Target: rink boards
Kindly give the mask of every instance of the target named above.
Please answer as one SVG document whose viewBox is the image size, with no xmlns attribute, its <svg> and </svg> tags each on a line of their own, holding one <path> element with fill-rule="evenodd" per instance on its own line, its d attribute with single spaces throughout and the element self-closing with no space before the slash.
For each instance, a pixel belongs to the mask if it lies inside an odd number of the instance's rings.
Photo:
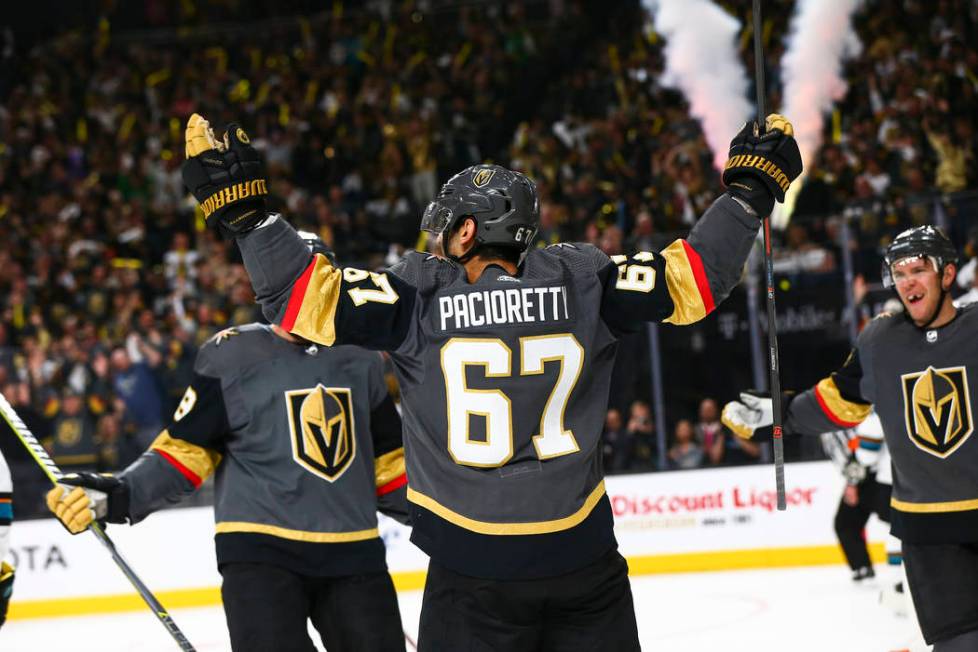
<svg viewBox="0 0 978 652">
<path fill-rule="evenodd" d="M 606 483 L 616 520 L 616 533 L 622 553 L 628 558 L 632 575 L 734 569 L 838 564 L 844 562 L 831 525 L 844 484 L 837 469 L 829 462 L 795 463 L 786 468 L 787 511 L 776 512 L 773 467 L 759 466 L 608 477 Z M 26 618 L 122 611 L 146 608 L 101 545 L 90 533 L 72 537 L 54 520 L 15 522 L 11 532 L 12 554 L 18 570 L 10 618 Z M 123 555 L 167 608 L 212 605 L 220 603 L 220 578 L 215 565 L 213 511 L 209 508 L 162 510 L 135 527 L 112 525 L 108 531 Z M 409 529 L 383 517 L 379 528 L 387 546 L 388 564 L 399 591 L 422 588 L 427 557 L 409 542 Z M 872 519 L 867 531 L 873 559 L 882 560 L 886 526 Z"/>
</svg>

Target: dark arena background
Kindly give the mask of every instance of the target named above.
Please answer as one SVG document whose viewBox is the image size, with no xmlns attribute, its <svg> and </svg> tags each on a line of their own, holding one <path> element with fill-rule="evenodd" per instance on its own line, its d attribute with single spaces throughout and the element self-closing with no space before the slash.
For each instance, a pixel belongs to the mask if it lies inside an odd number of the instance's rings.
<svg viewBox="0 0 978 652">
<path fill-rule="evenodd" d="M 525 173 L 538 184 L 540 225 L 534 246 L 586 241 L 610 256 L 664 248 L 687 233 L 724 188 L 720 176 L 730 138 L 756 113 L 751 1 L 395 0 L 306 2 L 167 0 L 53 2 L 34 0 L 0 22 L 0 392 L 63 471 L 118 472 L 139 457 L 169 423 L 191 381 L 196 353 L 209 338 L 231 326 L 264 320 L 236 244 L 209 227 L 181 177 L 186 123 L 193 112 L 206 116 L 218 136 L 231 121 L 243 126 L 268 165 L 268 207 L 327 243 L 340 265 L 376 271 L 395 264 L 410 250 L 437 251 L 418 223 L 447 178 L 471 165 L 490 161 Z M 818 437 L 785 438 L 788 511 L 773 510 L 774 476 L 770 446 L 738 439 L 719 423 L 720 409 L 746 387 L 768 387 L 763 251 L 759 241 L 737 289 L 694 326 L 650 325 L 620 338 L 600 444 L 621 552 L 629 560 L 641 641 L 648 650 L 926 650 L 909 604 L 891 608 L 878 599 L 900 572 L 886 567 L 887 526 L 872 519 L 865 535 L 878 576 L 873 587 L 852 583 L 833 529 L 833 515 L 846 483 Z M 765 0 L 762 33 L 767 108 L 792 120 L 806 169 L 771 219 L 782 387 L 802 391 L 841 366 L 864 324 L 899 301 L 881 282 L 881 255 L 897 233 L 927 223 L 942 227 L 958 249 L 959 271 L 952 294 L 965 304 L 978 296 L 978 4 L 964 0 Z M 14 479 L 8 559 L 18 568 L 0 650 L 178 650 L 102 548 L 87 533 L 72 537 L 53 519 L 44 500 L 51 482 L 12 430 L 1 426 L 0 447 Z M 230 650 L 213 551 L 213 482 L 208 483 L 137 527 L 111 525 L 107 532 L 198 650 Z M 410 529 L 383 517 L 380 524 L 409 646 L 416 638 L 426 559 L 408 540 Z M 396 401 L 399 391 L 388 359 L 387 382 Z"/>
</svg>

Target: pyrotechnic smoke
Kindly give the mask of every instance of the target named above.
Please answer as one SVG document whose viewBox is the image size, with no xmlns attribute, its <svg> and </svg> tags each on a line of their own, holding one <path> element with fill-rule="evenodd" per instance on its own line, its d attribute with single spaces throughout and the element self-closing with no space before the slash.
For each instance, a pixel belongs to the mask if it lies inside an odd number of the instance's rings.
<svg viewBox="0 0 978 652">
<path fill-rule="evenodd" d="M 822 141 L 823 121 L 833 102 L 843 98 L 848 88 L 841 74 L 844 59 L 860 54 L 861 45 L 852 28 L 851 19 L 861 0 L 799 0 L 792 18 L 786 50 L 781 63 L 784 83 L 782 113 L 792 122 L 805 168 L 809 168 Z M 801 178 L 793 183 L 784 204 L 775 212 L 774 221 L 775 226 L 783 226 L 790 216 L 801 182 Z"/>
<path fill-rule="evenodd" d="M 749 82 L 736 46 L 741 23 L 710 0 L 643 0 L 643 4 L 654 18 L 655 30 L 666 38 L 665 51 L 666 69 L 660 80 L 661 85 L 681 90 L 689 102 L 691 114 L 700 120 L 707 141 L 714 155 L 714 165 L 721 170 L 726 159 L 730 140 L 752 116 L 753 111 L 748 96 Z"/>
</svg>

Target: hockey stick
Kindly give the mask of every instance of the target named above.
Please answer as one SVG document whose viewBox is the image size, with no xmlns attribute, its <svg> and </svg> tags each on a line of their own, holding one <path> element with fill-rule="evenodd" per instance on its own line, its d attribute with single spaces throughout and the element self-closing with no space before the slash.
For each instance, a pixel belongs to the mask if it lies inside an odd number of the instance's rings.
<svg viewBox="0 0 978 652">
<path fill-rule="evenodd" d="M 94 521 L 90 527 L 93 534 L 108 550 L 116 564 L 184 652 L 196 652 L 194 648 L 150 590 L 139 578 L 117 550 L 115 545 L 98 523 Z M 0 392 L 0 414 L 28 450 L 31 455 L 51 481 L 56 484 L 63 474 L 59 468 L 19 417 L 4 396 Z"/>
<path fill-rule="evenodd" d="M 775 291 L 773 272 L 773 263 L 769 215 L 763 215 L 763 224 L 767 290 L 767 308 L 770 387 L 773 412 L 773 443 L 777 498 L 777 508 L 780 512 L 786 509 L 784 470 L 784 459 L 781 402 L 781 389 L 776 322 Z M 765 92 L 762 39 L 761 0 L 753 0 L 753 32 L 758 116 L 757 121 L 759 131 L 763 133 L 766 125 Z"/>
</svg>

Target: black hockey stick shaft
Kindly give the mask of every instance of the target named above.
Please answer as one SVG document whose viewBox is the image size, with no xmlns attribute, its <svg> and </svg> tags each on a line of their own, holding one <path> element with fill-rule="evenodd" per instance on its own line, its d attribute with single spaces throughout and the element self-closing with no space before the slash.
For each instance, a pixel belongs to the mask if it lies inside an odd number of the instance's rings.
<svg viewBox="0 0 978 652">
<path fill-rule="evenodd" d="M 763 225 L 767 292 L 768 349 L 769 383 L 772 401 L 773 417 L 773 446 L 777 499 L 777 508 L 780 512 L 786 509 L 784 470 L 784 460 L 780 373 L 776 321 L 775 288 L 774 283 L 770 220 L 770 215 L 763 215 L 762 219 Z M 753 0 L 753 29 L 757 106 L 758 113 L 757 122 L 759 130 L 762 134 L 766 127 L 765 86 L 762 35 L 761 0 Z"/>
<path fill-rule="evenodd" d="M 185 652 L 195 652 L 195 649 L 175 623 L 166 610 L 123 558 L 112 541 L 97 522 L 89 528 L 96 537 L 109 552 L 113 560 L 180 647 Z M 63 475 L 60 469 L 20 418 L 5 397 L 0 393 L 0 414 L 52 482 L 56 484 Z"/>
</svg>

